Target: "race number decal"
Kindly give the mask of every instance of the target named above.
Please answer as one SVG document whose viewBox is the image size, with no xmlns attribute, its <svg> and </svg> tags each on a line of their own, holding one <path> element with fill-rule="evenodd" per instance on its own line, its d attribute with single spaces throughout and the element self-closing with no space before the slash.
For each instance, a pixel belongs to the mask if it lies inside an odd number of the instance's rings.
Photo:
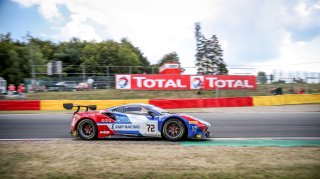
<svg viewBox="0 0 320 179">
<path fill-rule="evenodd" d="M 143 135 L 146 136 L 161 136 L 161 134 L 158 130 L 158 122 L 152 121 L 150 121 L 146 123 L 144 127 L 144 130 Z"/>
<path fill-rule="evenodd" d="M 151 132 L 155 132 L 155 125 L 153 124 L 147 124 L 148 130 L 147 129 L 148 133 Z"/>
</svg>

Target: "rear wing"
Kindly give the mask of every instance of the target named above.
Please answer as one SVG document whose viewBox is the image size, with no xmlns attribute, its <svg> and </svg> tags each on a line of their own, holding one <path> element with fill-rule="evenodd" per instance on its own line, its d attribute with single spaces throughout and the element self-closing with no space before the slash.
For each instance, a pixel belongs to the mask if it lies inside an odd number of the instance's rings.
<svg viewBox="0 0 320 179">
<path fill-rule="evenodd" d="M 88 106 L 84 105 L 75 105 L 72 103 L 64 103 L 63 106 L 65 109 L 70 110 L 74 107 L 77 107 L 77 109 L 74 113 L 80 112 L 79 111 L 81 107 L 87 108 L 86 109 L 86 113 L 88 110 L 88 109 L 92 110 L 96 110 L 97 106 L 95 105 L 86 105 Z"/>
</svg>

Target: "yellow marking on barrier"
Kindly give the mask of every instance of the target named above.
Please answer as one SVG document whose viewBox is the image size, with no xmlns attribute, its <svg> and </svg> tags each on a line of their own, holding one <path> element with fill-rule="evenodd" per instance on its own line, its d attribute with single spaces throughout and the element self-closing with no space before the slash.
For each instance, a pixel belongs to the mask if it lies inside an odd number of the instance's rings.
<svg viewBox="0 0 320 179">
<path fill-rule="evenodd" d="M 128 104 L 133 103 L 143 103 L 148 104 L 150 100 L 146 99 L 133 99 L 131 100 L 41 100 L 40 103 L 40 109 L 43 110 L 65 110 L 63 107 L 63 103 L 71 103 L 79 105 L 97 105 L 97 110 L 100 110 L 115 106 L 120 105 Z"/>
<path fill-rule="evenodd" d="M 297 104 L 309 104 L 320 103 L 320 94 L 288 94 L 284 95 L 266 96 L 253 96 L 253 106 L 269 106 L 278 105 Z"/>
</svg>

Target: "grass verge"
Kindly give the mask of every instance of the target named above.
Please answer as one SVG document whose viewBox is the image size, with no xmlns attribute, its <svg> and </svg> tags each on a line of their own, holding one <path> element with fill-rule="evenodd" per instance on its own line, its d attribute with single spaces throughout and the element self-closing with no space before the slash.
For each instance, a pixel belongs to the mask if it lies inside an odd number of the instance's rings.
<svg viewBox="0 0 320 179">
<path fill-rule="evenodd" d="M 162 142 L 157 143 L 141 141 L 130 142 L 102 140 L 96 141 L 88 141 L 70 140 L 66 141 L 0 141 L 0 178 L 320 178 L 320 147 L 198 147 L 183 147 L 180 143 Z"/>
</svg>

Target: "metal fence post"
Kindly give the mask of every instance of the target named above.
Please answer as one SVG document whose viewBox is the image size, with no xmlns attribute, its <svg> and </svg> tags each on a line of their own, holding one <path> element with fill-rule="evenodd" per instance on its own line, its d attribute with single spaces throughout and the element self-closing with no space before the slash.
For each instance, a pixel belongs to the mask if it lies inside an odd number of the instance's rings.
<svg viewBox="0 0 320 179">
<path fill-rule="evenodd" d="M 129 66 L 129 74 L 132 74 L 132 66 Z"/>
<path fill-rule="evenodd" d="M 106 66 L 106 71 L 107 79 L 106 77 L 107 86 L 110 86 L 109 74 L 110 76 L 109 66 Z"/>
<path fill-rule="evenodd" d="M 109 66 L 106 66 L 106 74 L 108 78 L 109 76 Z"/>
<path fill-rule="evenodd" d="M 220 88 L 216 87 L 216 98 L 219 98 L 219 89 Z"/>
<path fill-rule="evenodd" d="M 85 83 L 86 79 L 85 68 L 85 65 L 82 66 L 82 72 L 83 80 Z"/>
<path fill-rule="evenodd" d="M 32 65 L 32 78 L 35 78 L 36 77 L 35 70 L 35 65 Z"/>
</svg>

